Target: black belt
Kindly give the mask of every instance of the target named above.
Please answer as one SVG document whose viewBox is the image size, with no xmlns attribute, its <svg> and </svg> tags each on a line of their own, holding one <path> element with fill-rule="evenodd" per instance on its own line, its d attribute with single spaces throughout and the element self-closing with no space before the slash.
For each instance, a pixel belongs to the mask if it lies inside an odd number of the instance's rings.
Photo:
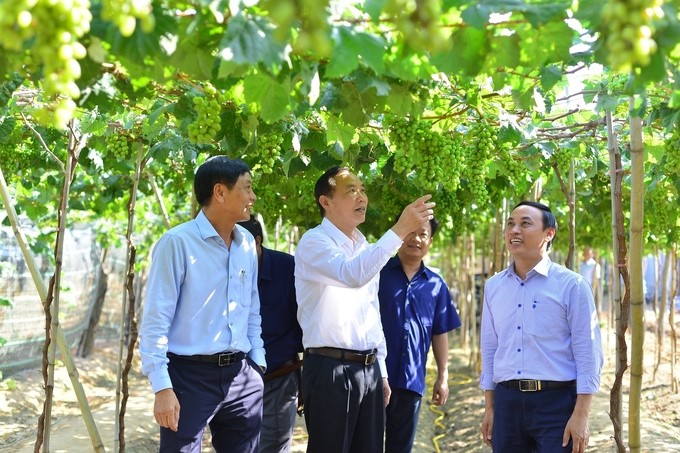
<svg viewBox="0 0 680 453">
<path fill-rule="evenodd" d="M 362 363 L 367 366 L 374 364 L 377 358 L 377 350 L 375 349 L 364 351 L 356 351 L 344 349 L 327 347 L 321 347 L 317 348 L 306 348 L 305 353 L 312 355 L 318 355 L 333 358 L 339 360 L 357 362 Z"/>
<path fill-rule="evenodd" d="M 168 351 L 167 356 L 170 357 L 186 360 L 204 363 L 216 364 L 221 367 L 224 366 L 232 365 L 241 361 L 246 357 L 246 353 L 242 352 L 228 352 L 209 355 L 179 355 L 169 352 Z"/>
<path fill-rule="evenodd" d="M 520 389 L 518 390 L 525 392 L 531 392 L 547 390 L 553 390 L 570 388 L 576 386 L 576 380 L 568 381 L 557 381 L 535 380 L 525 379 L 523 380 L 511 380 L 497 383 L 497 384 L 507 388 Z"/>
</svg>

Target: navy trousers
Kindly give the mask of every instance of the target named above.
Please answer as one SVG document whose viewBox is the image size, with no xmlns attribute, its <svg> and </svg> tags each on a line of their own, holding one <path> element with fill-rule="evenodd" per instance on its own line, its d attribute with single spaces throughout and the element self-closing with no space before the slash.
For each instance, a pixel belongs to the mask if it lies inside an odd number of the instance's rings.
<svg viewBox="0 0 680 453">
<path fill-rule="evenodd" d="M 344 361 L 319 355 L 305 355 L 302 377 L 302 387 L 305 400 L 304 413 L 308 436 L 308 444 L 307 453 L 379 453 L 383 451 L 384 419 L 385 415 L 382 379 L 378 363 L 367 366 L 361 363 Z"/>
<path fill-rule="evenodd" d="M 290 451 L 293 432 L 296 420 L 297 410 L 298 387 L 300 376 L 300 370 L 296 370 L 288 374 L 265 383 L 262 426 L 261 431 L 259 453 L 284 453 Z"/>
<path fill-rule="evenodd" d="M 392 388 L 392 392 L 389 403 L 386 410 L 385 453 L 411 453 L 415 438 L 422 396 L 415 392 L 409 390 Z"/>
<path fill-rule="evenodd" d="M 257 453 L 262 416 L 263 380 L 256 364 L 247 358 L 231 365 L 221 367 L 216 364 L 196 362 L 171 356 L 168 369 L 180 406 L 178 431 L 174 432 L 167 428 L 161 428 L 160 437 L 160 453 L 200 453 L 204 428 L 210 426 L 213 447 L 217 453 L 237 452 L 242 453 Z"/>
<path fill-rule="evenodd" d="M 566 447 L 561 447 L 565 427 L 572 414 L 576 401 L 576 387 L 570 388 L 529 392 L 523 392 L 518 389 L 498 385 L 495 389 L 494 396 L 494 416 L 492 436 L 493 451 L 500 453 L 569 453 L 573 450 L 571 439 Z"/>
</svg>

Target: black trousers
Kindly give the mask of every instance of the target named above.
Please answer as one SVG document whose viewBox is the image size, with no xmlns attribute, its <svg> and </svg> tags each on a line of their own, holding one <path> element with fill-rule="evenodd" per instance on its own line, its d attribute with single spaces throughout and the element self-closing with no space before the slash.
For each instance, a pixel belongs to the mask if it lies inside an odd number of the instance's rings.
<svg viewBox="0 0 680 453">
<path fill-rule="evenodd" d="M 305 419 L 308 435 L 308 444 L 307 453 L 379 453 L 383 451 L 383 439 L 385 415 L 382 378 L 377 362 L 369 366 L 355 362 L 347 362 L 319 355 L 306 355 L 302 375 L 302 385 L 305 398 Z"/>
<path fill-rule="evenodd" d="M 404 389 L 392 388 L 392 392 L 389 404 L 386 409 L 386 422 L 385 453 L 410 453 L 412 450 L 417 428 L 422 396 L 415 392 Z"/>
<path fill-rule="evenodd" d="M 160 453 L 199 453 L 201 449 L 201 441 L 206 424 L 210 427 L 213 447 L 217 453 L 237 452 L 242 453 L 257 453 L 262 418 L 263 384 L 262 375 L 255 369 L 256 365 L 247 358 L 230 365 L 221 367 L 216 364 L 195 362 L 171 356 L 168 368 L 171 380 L 180 405 L 178 432 L 174 432 L 167 428 L 161 428 L 160 443 Z"/>
</svg>

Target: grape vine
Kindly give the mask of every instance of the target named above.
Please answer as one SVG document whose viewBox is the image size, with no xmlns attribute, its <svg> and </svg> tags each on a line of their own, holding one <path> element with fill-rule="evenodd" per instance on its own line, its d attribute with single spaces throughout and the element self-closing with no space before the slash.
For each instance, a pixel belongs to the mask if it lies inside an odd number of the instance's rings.
<svg viewBox="0 0 680 453">
<path fill-rule="evenodd" d="M 655 28 L 654 21 L 663 18 L 663 0 L 638 0 L 634 1 L 622 0 L 608 0 L 602 9 L 602 18 L 608 62 L 616 70 L 629 71 L 634 67 L 646 66 L 650 63 L 651 55 L 657 51 L 657 43 L 654 38 Z"/>
<path fill-rule="evenodd" d="M 282 42 L 290 36 L 290 29 L 296 20 L 300 21 L 299 26 L 293 44 L 293 48 L 297 53 L 304 54 L 310 53 L 319 59 L 327 58 L 331 54 L 332 48 L 330 38 L 328 18 L 328 11 L 330 0 L 265 0 L 260 3 L 267 12 L 272 21 L 276 26 L 274 36 Z"/>
</svg>

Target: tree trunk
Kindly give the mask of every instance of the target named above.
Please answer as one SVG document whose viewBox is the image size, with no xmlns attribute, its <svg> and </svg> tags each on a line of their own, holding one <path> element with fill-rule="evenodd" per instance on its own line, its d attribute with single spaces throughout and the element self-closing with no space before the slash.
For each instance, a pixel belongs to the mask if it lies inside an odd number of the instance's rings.
<svg viewBox="0 0 680 453">
<path fill-rule="evenodd" d="M 78 349 L 78 355 L 82 357 L 87 357 L 93 352 L 95 342 L 96 332 L 103 308 L 108 287 L 108 275 L 105 271 L 104 267 L 107 254 L 107 249 L 100 253 L 94 252 L 99 263 L 96 269 L 96 274 L 93 287 L 91 293 L 91 298 L 94 302 L 92 303 L 88 322 L 88 326 L 82 334 Z"/>
<path fill-rule="evenodd" d="M 610 393 L 610 417 L 614 430 L 614 439 L 619 453 L 625 453 L 626 449 L 622 436 L 622 421 L 623 417 L 622 404 L 622 386 L 623 376 L 628 367 L 627 360 L 627 346 L 625 338 L 625 334 L 628 327 L 629 305 L 629 295 L 627 291 L 621 299 L 621 279 L 625 288 L 629 279 L 626 264 L 626 255 L 627 251 L 623 216 L 621 184 L 623 178 L 620 153 L 617 138 L 614 132 L 611 112 L 607 112 L 606 117 L 610 163 L 611 199 L 612 207 L 613 261 L 611 276 L 612 282 L 612 295 L 610 299 L 615 320 L 616 348 L 616 361 L 615 378 Z"/>
<path fill-rule="evenodd" d="M 639 453 L 641 445 L 640 407 L 643 370 L 644 345 L 644 298 L 642 265 L 644 201 L 644 150 L 642 138 L 642 118 L 632 115 L 630 119 L 631 153 L 631 192 L 630 215 L 630 263 L 631 285 L 631 358 L 629 404 L 629 445 L 631 453 Z M 631 110 L 635 101 L 631 98 Z"/>
</svg>

